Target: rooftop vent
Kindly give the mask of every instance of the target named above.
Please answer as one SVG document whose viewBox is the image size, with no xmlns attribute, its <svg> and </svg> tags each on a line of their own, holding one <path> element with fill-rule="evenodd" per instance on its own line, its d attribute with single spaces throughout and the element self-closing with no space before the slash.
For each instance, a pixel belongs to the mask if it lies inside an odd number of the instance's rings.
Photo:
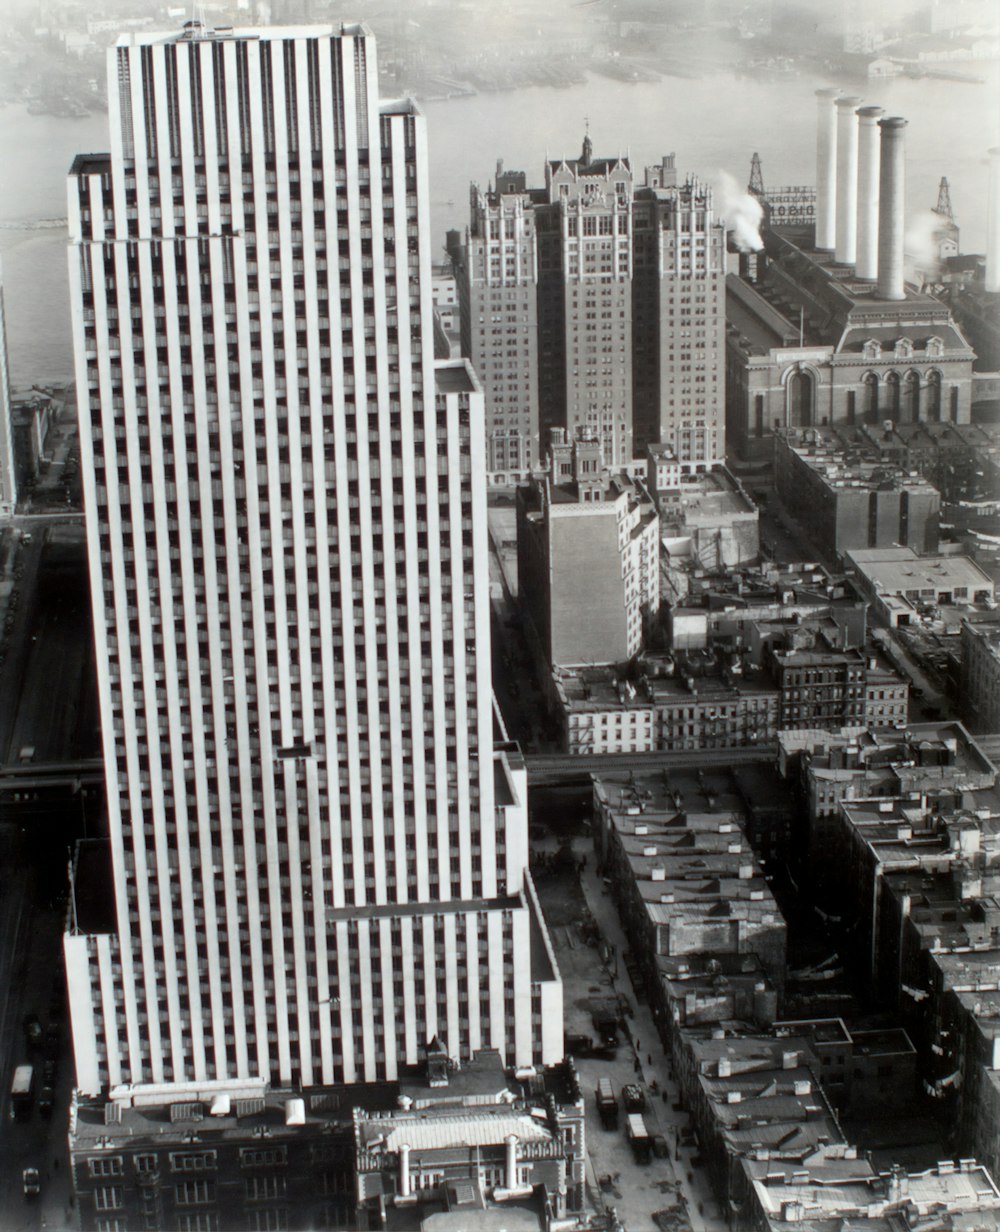
<svg viewBox="0 0 1000 1232">
<path fill-rule="evenodd" d="M 170 1119 L 171 1123 L 190 1121 L 201 1121 L 204 1117 L 204 1109 L 201 1101 L 170 1104 Z"/>
</svg>

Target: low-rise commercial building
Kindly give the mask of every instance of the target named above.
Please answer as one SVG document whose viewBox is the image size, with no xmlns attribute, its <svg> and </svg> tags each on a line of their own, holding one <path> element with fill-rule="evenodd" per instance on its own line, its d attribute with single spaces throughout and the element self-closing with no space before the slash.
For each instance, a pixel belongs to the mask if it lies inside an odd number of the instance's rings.
<svg viewBox="0 0 1000 1232">
<path fill-rule="evenodd" d="M 960 704 L 964 716 L 974 731 L 993 732 L 1000 731 L 1000 624 L 980 624 L 964 620 L 961 627 Z"/>
<path fill-rule="evenodd" d="M 853 956 L 876 994 L 892 1000 L 899 983 L 898 914 L 884 888 L 891 873 L 920 874 L 921 878 L 947 876 L 965 890 L 959 894 L 1000 892 L 1000 824 L 994 819 L 980 817 L 968 811 L 938 812 L 918 797 L 913 799 L 868 800 L 842 803 L 835 845 L 836 873 L 831 876 L 839 880 L 843 917 L 850 929 Z"/>
<path fill-rule="evenodd" d="M 553 676 L 555 706 L 560 728 L 562 750 L 569 753 L 639 752 L 742 747 L 773 742 L 778 729 L 779 710 L 778 693 L 759 673 L 678 678 L 652 675 L 640 669 L 634 680 L 619 677 L 614 668 L 555 669 Z M 652 668 L 646 660 L 641 667 Z"/>
<path fill-rule="evenodd" d="M 571 1062 L 523 1084 L 510 1082 L 497 1053 L 480 1054 L 461 1074 L 450 1075 L 446 1051 L 429 1046 L 429 1083 L 417 1087 L 401 1086 L 399 1106 L 391 1111 L 353 1109 L 354 1162 L 358 1191 L 359 1227 L 385 1228 L 387 1210 L 409 1227 L 424 1226 L 437 1214 L 464 1211 L 471 1222 L 481 1217 L 486 1208 L 504 1212 L 517 1226 L 530 1226 L 526 1221 L 533 1214 L 537 1228 L 544 1229 L 584 1211 L 585 1161 L 584 1102 Z"/>
<path fill-rule="evenodd" d="M 812 890 L 820 894 L 827 909 L 836 911 L 838 904 L 823 893 L 834 852 L 841 802 L 871 798 L 901 798 L 919 795 L 946 811 L 960 806 L 970 793 L 989 791 L 997 780 L 996 768 L 959 722 L 911 723 L 900 729 L 843 728 L 839 731 L 809 730 L 782 730 L 778 736 L 778 767 L 785 780 L 795 783 L 805 807 L 802 822 L 796 835 L 795 852 L 798 866 L 803 869 Z"/>
<path fill-rule="evenodd" d="M 665 997 L 667 1010 L 674 1032 L 703 1030 L 723 1024 L 744 1023 L 760 1029 L 770 1027 L 777 1015 L 777 993 L 756 954 L 696 953 L 677 957 L 657 955 L 657 966 Z"/>
<path fill-rule="evenodd" d="M 832 560 L 851 548 L 876 548 L 902 544 L 922 552 L 934 552 L 938 548 L 940 493 L 920 474 L 879 457 L 873 448 L 864 448 L 863 438 L 856 434 L 850 446 L 840 440 L 835 432 L 821 428 L 784 429 L 775 435 L 775 485 L 784 507 L 822 553 Z"/>
<path fill-rule="evenodd" d="M 774 1025 L 774 1034 L 779 1038 L 789 1035 L 808 1038 L 819 1060 L 819 1075 L 824 1093 L 838 1111 L 864 1114 L 875 1107 L 885 1111 L 903 1108 L 911 1101 L 916 1088 L 917 1068 L 916 1049 L 906 1032 L 899 1028 L 871 1029 L 849 1027 L 840 1017 L 797 1020 L 783 1020 Z"/>
<path fill-rule="evenodd" d="M 751 1035 L 730 1037 L 700 1040 L 688 1034 L 684 1040 L 685 1057 L 678 1068 L 679 1081 L 704 1161 L 715 1189 L 730 1209 L 741 1208 L 747 1197 L 742 1159 L 764 1149 L 779 1160 L 791 1151 L 796 1155 L 834 1143 L 846 1145 L 836 1114 L 820 1087 L 818 1059 L 805 1039 L 776 1039 Z"/>
<path fill-rule="evenodd" d="M 666 446 L 650 446 L 647 464 L 646 484 L 659 512 L 664 545 L 675 568 L 720 570 L 744 567 L 756 562 L 760 553 L 758 509 L 740 482 L 724 467 L 718 466 L 707 471 L 682 475 L 680 466 Z"/>
<path fill-rule="evenodd" d="M 538 1229 L 584 1212 L 584 1104 L 571 1061 L 522 1080 L 504 1070 L 499 1053 L 484 1049 L 458 1070 L 449 1063 L 445 1049 L 431 1041 L 423 1069 L 395 1082 L 281 1091 L 262 1082 L 212 1082 L 171 1088 L 169 1104 L 163 1088 L 135 1086 L 92 1099 L 77 1095 L 71 1111 L 70 1152 L 80 1225 L 84 1232 L 111 1232 L 128 1228 L 215 1229 L 224 1232 L 280 1228 L 383 1228 L 465 1204 L 479 1212 L 524 1207 Z"/>
<path fill-rule="evenodd" d="M 924 609 L 945 606 L 970 606 L 976 604 L 995 604 L 995 582 L 981 567 L 965 556 L 921 556 L 906 546 L 849 550 L 844 556 L 861 594 L 870 601 L 875 619 L 880 623 L 892 627 L 917 623 Z"/>
<path fill-rule="evenodd" d="M 998 460 L 1000 441 L 1000 425 L 985 424 L 926 423 L 866 425 L 853 431 L 866 439 L 882 458 L 892 460 L 908 470 L 916 470 L 939 491 L 943 503 L 989 499 L 996 493 L 1000 479 Z M 982 378 L 974 378 L 974 387 L 982 383 Z"/>
<path fill-rule="evenodd" d="M 876 655 L 843 646 L 846 639 L 843 626 L 831 618 L 789 624 L 763 623 L 751 627 L 748 650 L 752 661 L 765 663 L 780 694 L 780 729 L 860 727 L 893 727 L 907 720 L 909 686 Z"/>
<path fill-rule="evenodd" d="M 781 1232 L 793 1222 L 799 1232 L 830 1232 L 841 1229 L 862 1232 L 952 1232 L 994 1228 L 1000 1215 L 1000 1193 L 989 1170 L 974 1160 L 938 1164 L 934 1169 L 910 1173 L 899 1167 L 888 1173 L 877 1173 L 868 1160 L 853 1150 L 846 1153 L 827 1149 L 796 1161 L 773 1160 L 763 1155 L 744 1161 L 749 1199 L 734 1220 L 734 1232 Z"/>
<path fill-rule="evenodd" d="M 645 777 L 608 776 L 594 780 L 594 836 L 598 857 L 619 905 L 622 922 L 660 1029 L 667 1035 L 672 1016 L 658 957 L 677 958 L 702 954 L 755 955 L 780 998 L 785 972 L 786 926 L 740 826 L 743 802 L 728 776 L 702 776 L 700 781 L 684 782 L 681 775 Z"/>
<path fill-rule="evenodd" d="M 733 649 L 747 642 L 747 628 L 755 622 L 788 622 L 832 616 L 841 632 L 842 646 L 863 647 L 866 639 L 866 606 L 843 581 L 815 561 L 801 564 L 766 564 L 755 570 L 748 569 L 700 578 L 685 578 L 683 591 L 675 591 L 668 616 L 671 645 L 675 652 L 702 649 L 722 643 Z"/>
</svg>

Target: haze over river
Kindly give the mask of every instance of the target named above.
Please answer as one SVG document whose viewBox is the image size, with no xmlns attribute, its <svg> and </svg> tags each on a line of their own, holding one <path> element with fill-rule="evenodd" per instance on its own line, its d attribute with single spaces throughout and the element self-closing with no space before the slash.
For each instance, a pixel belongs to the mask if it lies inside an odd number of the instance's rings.
<svg viewBox="0 0 1000 1232">
<path fill-rule="evenodd" d="M 442 255 L 446 228 L 467 226 L 469 181 L 487 185 L 500 158 L 508 169 L 525 169 L 529 184 L 542 184 L 544 158 L 577 156 L 588 116 L 596 156 L 630 153 L 637 169 L 675 151 L 679 172 L 715 182 L 723 169 L 745 185 L 752 152 L 760 151 L 766 185 L 812 184 L 815 176 L 815 88 L 836 82 L 810 76 L 768 81 L 722 73 L 692 79 L 667 76 L 655 83 L 630 83 L 592 74 L 585 85 L 566 88 L 538 87 L 424 103 L 429 128 L 431 193 L 435 256 Z M 22 106 L 0 107 L 0 238 L 10 360 L 14 385 L 70 379 L 72 370 L 64 226 L 34 227 L 38 220 L 65 219 L 65 175 L 75 154 L 108 149 L 107 115 L 67 118 L 28 115 Z M 896 79 L 853 90 L 907 120 L 907 197 L 910 216 L 926 213 L 936 202 L 939 177 L 948 176 L 963 251 L 982 251 L 985 242 L 987 150 L 1000 143 L 1000 64 L 958 65 L 986 83 Z"/>
</svg>

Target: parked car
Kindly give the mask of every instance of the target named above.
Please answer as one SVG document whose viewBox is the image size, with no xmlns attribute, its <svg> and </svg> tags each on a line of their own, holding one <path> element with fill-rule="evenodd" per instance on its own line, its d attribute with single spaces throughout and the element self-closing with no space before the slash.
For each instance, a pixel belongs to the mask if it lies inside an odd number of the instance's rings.
<svg viewBox="0 0 1000 1232">
<path fill-rule="evenodd" d="M 32 1012 L 25 1015 L 22 1023 L 26 1041 L 30 1045 L 34 1045 L 40 1042 L 43 1034 L 41 1022 L 36 1014 Z"/>
<path fill-rule="evenodd" d="M 622 1087 L 622 1096 L 626 1112 L 641 1112 L 645 1110 L 646 1106 L 646 1100 L 645 1095 L 641 1087 L 633 1082 Z"/>
<path fill-rule="evenodd" d="M 40 1115 L 46 1119 L 51 1118 L 53 1110 L 54 1100 L 54 1091 L 51 1086 L 47 1085 L 42 1088 L 39 1097 L 38 1106 Z"/>
</svg>

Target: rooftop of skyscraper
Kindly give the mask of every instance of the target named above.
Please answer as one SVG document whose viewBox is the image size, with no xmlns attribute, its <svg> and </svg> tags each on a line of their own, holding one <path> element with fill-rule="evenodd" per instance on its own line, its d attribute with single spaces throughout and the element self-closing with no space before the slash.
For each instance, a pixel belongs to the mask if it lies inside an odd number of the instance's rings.
<svg viewBox="0 0 1000 1232">
<path fill-rule="evenodd" d="M 118 47 L 143 46 L 180 42 L 211 41 L 234 39 L 268 42 L 299 38 L 336 36 L 372 36 L 371 28 L 364 22 L 340 22 L 319 24 L 236 27 L 229 25 L 210 26 L 199 20 L 193 19 L 184 22 L 180 29 L 171 32 L 139 30 L 132 30 L 119 36 L 117 43 Z"/>
</svg>

